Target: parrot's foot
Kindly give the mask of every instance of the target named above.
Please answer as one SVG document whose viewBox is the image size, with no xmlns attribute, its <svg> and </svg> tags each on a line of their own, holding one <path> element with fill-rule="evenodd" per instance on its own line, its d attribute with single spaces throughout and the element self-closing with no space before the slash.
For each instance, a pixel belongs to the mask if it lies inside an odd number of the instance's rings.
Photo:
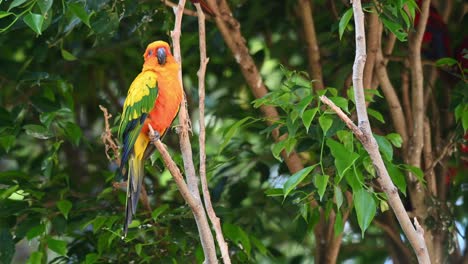
<svg viewBox="0 0 468 264">
<path fill-rule="evenodd" d="M 150 132 L 148 134 L 150 140 L 153 144 L 157 141 L 160 140 L 160 136 L 159 132 L 154 130 L 150 124 L 148 124 L 148 125 Z"/>
</svg>

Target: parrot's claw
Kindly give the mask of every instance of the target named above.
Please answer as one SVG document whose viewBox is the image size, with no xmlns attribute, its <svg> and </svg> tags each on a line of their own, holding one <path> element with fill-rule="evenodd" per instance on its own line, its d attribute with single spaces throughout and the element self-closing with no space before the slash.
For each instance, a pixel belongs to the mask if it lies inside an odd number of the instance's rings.
<svg viewBox="0 0 468 264">
<path fill-rule="evenodd" d="M 160 140 L 160 136 L 159 132 L 154 130 L 150 124 L 148 124 L 148 125 L 150 132 L 148 134 L 150 135 L 148 135 L 150 140 L 153 144 L 157 141 Z"/>
</svg>

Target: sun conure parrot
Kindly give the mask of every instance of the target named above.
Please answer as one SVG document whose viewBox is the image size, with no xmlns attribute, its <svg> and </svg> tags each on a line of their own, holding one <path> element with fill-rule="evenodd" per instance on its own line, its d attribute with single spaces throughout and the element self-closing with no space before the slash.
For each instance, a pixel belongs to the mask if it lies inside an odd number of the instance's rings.
<svg viewBox="0 0 468 264">
<path fill-rule="evenodd" d="M 155 149 L 154 145 L 150 143 L 148 123 L 155 131 L 157 139 L 164 134 L 171 124 L 178 112 L 183 94 L 182 88 L 178 78 L 179 65 L 171 54 L 169 45 L 163 41 L 156 41 L 148 45 L 144 55 L 144 62 L 142 72 L 135 78 L 130 87 L 123 108 L 118 134 L 123 146 L 121 150 L 121 160 L 120 173 L 124 174 L 124 170 L 127 164 L 127 186 L 126 209 L 124 228 L 124 235 L 126 236 L 128 227 L 132 220 L 132 216 L 135 215 L 144 174 L 144 162 Z"/>
</svg>

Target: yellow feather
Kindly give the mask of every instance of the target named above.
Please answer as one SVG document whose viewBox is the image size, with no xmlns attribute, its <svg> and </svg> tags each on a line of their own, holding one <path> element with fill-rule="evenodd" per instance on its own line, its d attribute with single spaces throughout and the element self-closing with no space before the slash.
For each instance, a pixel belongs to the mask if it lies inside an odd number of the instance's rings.
<svg viewBox="0 0 468 264">
<path fill-rule="evenodd" d="M 136 159 L 141 160 L 143 159 L 143 156 L 147 146 L 148 146 L 149 142 L 149 141 L 148 137 L 144 136 L 141 134 L 140 134 L 137 139 L 134 145 L 134 151 L 136 158 Z"/>
</svg>

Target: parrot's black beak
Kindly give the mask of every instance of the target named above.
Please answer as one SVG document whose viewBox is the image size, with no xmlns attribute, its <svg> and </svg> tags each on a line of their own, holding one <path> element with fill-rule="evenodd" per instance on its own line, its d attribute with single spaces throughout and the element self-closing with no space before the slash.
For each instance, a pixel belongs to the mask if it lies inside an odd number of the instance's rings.
<svg viewBox="0 0 468 264">
<path fill-rule="evenodd" d="M 158 48 L 157 52 L 157 56 L 158 62 L 160 65 L 164 65 L 166 63 L 166 59 L 167 57 L 165 48 Z"/>
</svg>

